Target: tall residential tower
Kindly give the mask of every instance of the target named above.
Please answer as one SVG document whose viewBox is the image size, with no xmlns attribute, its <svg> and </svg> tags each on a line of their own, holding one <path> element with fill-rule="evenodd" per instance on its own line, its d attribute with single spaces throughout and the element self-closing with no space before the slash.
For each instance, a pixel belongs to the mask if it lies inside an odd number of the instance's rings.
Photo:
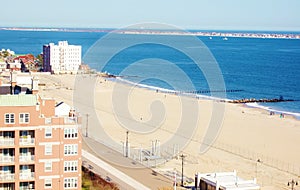
<svg viewBox="0 0 300 190">
<path fill-rule="evenodd" d="M 51 72 L 56 74 L 63 73 L 77 73 L 78 69 L 81 64 L 81 46 L 77 45 L 69 45 L 67 41 L 59 41 L 57 46 L 53 43 L 48 44 L 43 46 L 43 67 L 45 72 Z"/>
</svg>

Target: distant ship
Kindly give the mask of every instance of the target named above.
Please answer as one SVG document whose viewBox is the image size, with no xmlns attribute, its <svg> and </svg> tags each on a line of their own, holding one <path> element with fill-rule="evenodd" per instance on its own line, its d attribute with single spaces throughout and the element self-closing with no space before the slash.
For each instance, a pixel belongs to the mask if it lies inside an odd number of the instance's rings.
<svg viewBox="0 0 300 190">
<path fill-rule="evenodd" d="M 225 40 L 225 41 L 229 39 L 226 37 L 224 37 L 223 40 Z"/>
<path fill-rule="evenodd" d="M 212 38 L 213 37 L 209 37 L 210 41 Z"/>
</svg>

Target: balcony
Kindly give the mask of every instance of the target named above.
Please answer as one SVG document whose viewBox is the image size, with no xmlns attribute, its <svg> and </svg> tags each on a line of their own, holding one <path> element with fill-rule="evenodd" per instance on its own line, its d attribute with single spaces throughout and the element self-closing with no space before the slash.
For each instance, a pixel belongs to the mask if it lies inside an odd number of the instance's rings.
<svg viewBox="0 0 300 190">
<path fill-rule="evenodd" d="M 27 155 L 20 155 L 19 158 L 19 162 L 29 162 L 34 161 L 34 155 L 29 154 Z"/>
<path fill-rule="evenodd" d="M 20 145 L 26 145 L 24 146 L 29 145 L 35 145 L 35 138 L 31 138 L 30 136 L 21 136 L 20 138 L 20 142 L 19 140 Z"/>
<path fill-rule="evenodd" d="M 1 173 L 0 176 L 0 181 L 14 181 L 15 179 L 15 174 L 13 173 Z"/>
<path fill-rule="evenodd" d="M 14 143 L 15 139 L 13 138 L 1 138 L 0 136 L 0 146 L 14 146 Z"/>
<path fill-rule="evenodd" d="M 13 157 L 15 156 L 5 156 L 7 155 L 3 156 L 4 155 L 0 156 L 0 163 L 14 163 L 15 158 Z"/>
<path fill-rule="evenodd" d="M 25 171 L 24 173 L 24 171 L 22 172 L 21 170 L 19 176 L 20 180 L 34 180 L 34 172 L 29 172 Z"/>
<path fill-rule="evenodd" d="M 35 190 L 29 186 L 20 186 L 20 190 Z"/>
<path fill-rule="evenodd" d="M 5 183 L 0 183 L 0 190 L 15 190 L 16 188 L 15 187 L 15 183 L 12 181 L 7 183 L 3 182 Z"/>
<path fill-rule="evenodd" d="M 35 190 L 29 186 L 20 186 L 20 190 Z"/>
<path fill-rule="evenodd" d="M 64 117 L 64 124 L 77 124 L 77 119 L 79 118 L 75 117 Z"/>
<path fill-rule="evenodd" d="M 51 123 L 54 125 L 58 124 L 59 125 L 64 125 L 64 124 L 68 125 L 73 124 L 71 125 L 76 124 L 81 124 L 81 118 L 82 120 L 81 116 L 77 116 L 71 117 L 73 116 L 69 117 L 68 116 L 66 117 L 52 117 L 51 119 Z"/>
<path fill-rule="evenodd" d="M 22 190 L 34 190 L 35 189 L 34 182 L 20 182 L 20 184 L 19 189 Z M 1 190 L 1 187 L 0 189 Z"/>
</svg>

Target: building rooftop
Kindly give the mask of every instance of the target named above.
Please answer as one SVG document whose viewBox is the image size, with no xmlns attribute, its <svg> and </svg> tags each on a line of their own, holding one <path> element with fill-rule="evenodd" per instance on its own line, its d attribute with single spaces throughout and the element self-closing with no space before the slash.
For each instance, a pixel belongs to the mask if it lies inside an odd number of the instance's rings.
<svg viewBox="0 0 300 190">
<path fill-rule="evenodd" d="M 234 172 L 225 172 L 215 173 L 201 174 L 201 179 L 205 181 L 207 181 L 205 182 L 214 186 L 219 186 L 223 188 L 221 189 L 232 190 L 249 190 L 254 189 L 252 190 L 260 189 L 260 186 L 256 183 L 256 179 L 252 180 L 245 180 L 237 176 L 237 174 L 234 170 Z"/>
<path fill-rule="evenodd" d="M 22 95 L 24 94 L 20 94 L 18 95 L 0 95 L 0 106 L 34 106 L 38 103 L 36 95 L 30 94 Z"/>
</svg>

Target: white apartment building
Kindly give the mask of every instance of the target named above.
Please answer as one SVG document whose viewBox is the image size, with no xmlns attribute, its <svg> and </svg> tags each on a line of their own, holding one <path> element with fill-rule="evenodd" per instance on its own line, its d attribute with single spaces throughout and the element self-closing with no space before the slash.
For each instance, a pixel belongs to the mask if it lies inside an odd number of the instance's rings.
<svg viewBox="0 0 300 190">
<path fill-rule="evenodd" d="M 63 73 L 77 73 L 78 69 L 81 64 L 81 49 L 82 49 L 80 45 L 69 45 L 67 41 L 59 41 L 57 46 L 53 43 L 49 43 L 48 45 L 44 45 L 43 48 L 43 61 L 44 71 L 47 72 L 51 72 L 56 74 Z"/>
</svg>

